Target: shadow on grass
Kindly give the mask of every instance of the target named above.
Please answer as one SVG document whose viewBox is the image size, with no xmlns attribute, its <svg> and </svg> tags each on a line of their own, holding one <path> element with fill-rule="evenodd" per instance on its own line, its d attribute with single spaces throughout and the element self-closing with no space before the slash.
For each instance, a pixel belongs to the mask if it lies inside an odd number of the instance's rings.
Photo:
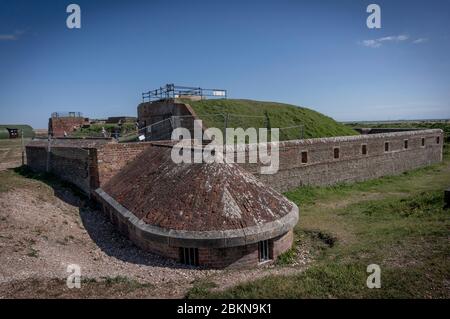
<svg viewBox="0 0 450 319">
<path fill-rule="evenodd" d="M 194 269 L 199 267 L 186 266 L 169 259 L 144 251 L 132 243 L 129 239 L 122 235 L 110 221 L 108 217 L 99 210 L 97 204 L 71 183 L 63 181 L 53 174 L 49 173 L 35 173 L 25 166 L 23 166 L 12 169 L 15 173 L 25 178 L 39 181 L 46 184 L 52 188 L 56 197 L 65 202 L 73 206 L 78 207 L 79 215 L 84 228 L 94 243 L 108 256 L 116 258 L 122 261 L 141 265 L 182 269 Z"/>
</svg>

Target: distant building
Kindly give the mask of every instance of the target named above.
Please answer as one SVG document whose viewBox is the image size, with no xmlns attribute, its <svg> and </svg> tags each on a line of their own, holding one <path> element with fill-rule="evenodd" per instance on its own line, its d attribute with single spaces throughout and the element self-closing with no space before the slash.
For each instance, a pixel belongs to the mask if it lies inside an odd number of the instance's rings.
<svg viewBox="0 0 450 319">
<path fill-rule="evenodd" d="M 53 137 L 64 137 L 65 133 L 69 134 L 84 125 L 89 123 L 89 118 L 84 118 L 80 112 L 66 112 L 64 113 L 54 112 L 49 119 L 48 130 L 49 135 Z"/>
<path fill-rule="evenodd" d="M 9 134 L 9 138 L 18 138 L 19 136 L 18 129 L 16 128 L 7 128 Z"/>
</svg>

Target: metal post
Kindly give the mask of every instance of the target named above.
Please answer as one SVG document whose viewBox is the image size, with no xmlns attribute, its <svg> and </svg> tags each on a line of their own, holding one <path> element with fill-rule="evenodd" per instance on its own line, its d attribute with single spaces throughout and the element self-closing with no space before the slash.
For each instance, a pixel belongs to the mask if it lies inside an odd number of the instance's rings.
<svg viewBox="0 0 450 319">
<path fill-rule="evenodd" d="M 22 166 L 25 165 L 25 157 L 24 142 L 23 129 L 21 129 L 21 136 L 22 152 Z"/>
<path fill-rule="evenodd" d="M 227 144 L 227 139 L 226 130 L 228 126 L 229 115 L 228 112 L 227 112 L 224 117 L 224 144 Z"/>
<path fill-rule="evenodd" d="M 49 172 L 50 164 L 51 145 L 51 138 L 49 135 L 48 142 L 47 153 L 46 170 L 47 174 Z"/>
</svg>

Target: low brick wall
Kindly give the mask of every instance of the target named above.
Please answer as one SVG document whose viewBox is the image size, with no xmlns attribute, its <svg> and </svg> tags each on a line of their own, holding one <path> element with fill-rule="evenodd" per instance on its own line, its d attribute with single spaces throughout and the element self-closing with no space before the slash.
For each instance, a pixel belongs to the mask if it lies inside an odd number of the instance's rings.
<svg viewBox="0 0 450 319">
<path fill-rule="evenodd" d="M 144 102 L 138 105 L 138 117 L 139 127 L 142 128 L 152 125 L 151 131 L 145 130 L 146 139 L 154 141 L 170 139 L 173 129 L 179 127 L 183 127 L 189 129 L 193 137 L 194 121 L 197 117 L 194 111 L 190 105 L 175 99 L 176 100 L 171 99 L 169 100 L 149 102 Z M 169 121 L 170 118 L 174 121 Z"/>
<path fill-rule="evenodd" d="M 260 169 L 263 165 L 259 163 L 252 164 L 246 163 L 241 164 L 245 169 L 254 174 L 267 184 L 276 189 L 283 192 L 305 185 L 328 185 L 344 182 L 360 181 L 388 175 L 394 175 L 416 168 L 436 163 L 442 161 L 443 134 L 442 130 L 434 129 L 350 136 L 287 141 L 279 143 L 279 170 L 274 174 L 261 174 Z M 82 189 L 88 193 L 109 181 L 118 171 L 135 158 L 145 149 L 152 146 L 152 142 L 136 143 L 103 143 L 86 141 L 79 148 L 73 140 L 59 141 L 51 150 L 59 150 L 55 155 L 54 159 L 48 160 L 50 170 L 77 185 L 81 185 Z M 45 171 L 47 166 L 47 147 L 45 143 L 27 145 L 27 161 L 29 166 L 36 171 Z M 89 171 L 89 183 L 84 180 L 85 170 Z M 81 149 L 88 150 L 88 155 L 83 157 Z M 248 159 L 249 146 L 243 151 Z M 338 149 L 338 158 L 335 158 L 335 149 Z M 385 143 L 389 143 L 387 152 L 385 148 Z M 362 154 L 364 146 L 366 153 Z M 63 142 L 68 145 L 63 147 Z"/>
<path fill-rule="evenodd" d="M 98 166 L 98 187 L 102 186 L 114 176 L 125 165 L 130 162 L 139 155 L 142 151 L 148 147 L 152 147 L 150 142 L 142 142 L 140 143 L 122 143 L 108 144 L 96 150 L 96 155 Z"/>
<path fill-rule="evenodd" d="M 50 172 L 80 188 L 85 194 L 90 195 L 92 191 L 99 187 L 106 182 L 112 177 L 127 163 L 131 161 L 137 156 L 146 148 L 152 145 L 149 143 L 114 143 L 108 140 L 89 140 L 61 139 L 59 140 L 53 140 L 49 148 L 48 141 L 33 141 L 26 146 L 27 164 L 34 172 Z"/>
<path fill-rule="evenodd" d="M 47 170 L 47 154 L 48 152 L 46 147 L 40 146 L 27 146 L 26 149 L 27 166 L 33 171 L 36 172 L 46 172 Z"/>
<path fill-rule="evenodd" d="M 53 137 L 63 137 L 65 133 L 69 134 L 81 126 L 85 123 L 85 119 L 82 117 L 63 117 L 59 118 L 55 117 L 49 118 L 48 131 Z"/>
<path fill-rule="evenodd" d="M 58 177 L 75 185 L 85 193 L 89 195 L 91 190 L 90 186 L 89 155 L 89 150 L 73 148 L 54 148 L 51 150 L 50 167 L 50 171 Z"/>
<path fill-rule="evenodd" d="M 61 179 L 67 181 L 76 186 L 87 195 L 89 195 L 91 191 L 91 183 L 92 159 L 91 161 L 92 152 L 88 149 L 69 147 L 51 147 L 49 150 L 47 147 L 39 146 L 26 146 L 27 164 L 34 172 L 46 172 L 53 173 Z"/>
<path fill-rule="evenodd" d="M 280 157 L 280 167 L 277 173 L 269 175 L 260 174 L 261 163 L 251 164 L 242 164 L 244 168 L 253 173 L 268 185 L 280 191 L 286 191 L 304 185 L 327 185 L 343 182 L 359 181 L 387 175 L 399 174 L 405 171 L 442 161 L 443 134 L 442 130 L 418 130 L 416 131 L 398 132 L 341 137 L 287 141 L 279 143 Z M 86 142 L 77 146 L 74 141 L 65 141 L 53 146 L 49 153 L 46 143 L 32 143 L 26 147 L 28 165 L 35 171 L 50 171 L 76 185 L 82 190 L 89 194 L 105 183 L 128 163 L 135 159 L 146 147 L 152 147 L 152 143 L 100 143 Z M 200 265 L 213 268 L 258 266 L 258 242 L 246 245 L 218 248 L 198 247 Z M 180 254 L 180 248 L 173 244 L 156 241 L 143 233 L 100 198 L 96 198 L 117 228 L 139 246 L 146 250 L 177 260 Z M 271 255 L 273 259 L 291 247 L 293 239 L 292 230 L 284 234 L 284 229 L 280 236 L 270 239 Z M 250 146 L 246 146 L 244 152 L 247 158 Z M 64 142 L 69 146 L 63 147 Z"/>
<path fill-rule="evenodd" d="M 239 267 L 247 268 L 260 265 L 258 246 L 258 242 L 250 245 L 217 249 L 199 249 L 199 263 L 212 268 L 241 268 Z M 292 247 L 293 239 L 293 231 L 291 230 L 284 234 L 269 240 L 271 262 L 272 261 L 276 260 L 278 256 Z"/>
<path fill-rule="evenodd" d="M 168 241 L 155 240 L 157 238 L 141 231 L 133 225 L 128 218 L 124 218 L 123 214 L 101 196 L 94 191 L 93 196 L 102 206 L 102 210 L 121 233 L 129 238 L 135 244 L 142 249 L 176 261 L 180 261 L 180 247 L 168 244 Z M 258 243 L 253 243 L 248 245 L 220 248 L 198 248 L 198 262 L 200 266 L 211 268 L 239 268 L 256 266 L 260 265 L 258 247 Z M 291 230 L 285 233 L 269 240 L 271 261 L 274 261 L 282 253 L 291 248 L 293 241 L 293 231 Z"/>
<path fill-rule="evenodd" d="M 260 174 L 261 163 L 251 164 L 245 163 L 241 165 L 247 170 L 254 174 L 268 185 L 282 192 L 306 185 L 330 185 L 342 182 L 348 182 L 361 181 L 389 175 L 395 175 L 413 169 L 433 164 L 442 161 L 443 134 L 442 130 L 435 129 L 431 130 L 423 130 L 340 137 L 311 139 L 279 142 L 279 170 L 274 174 Z M 303 156 L 306 162 L 302 162 L 302 151 L 307 153 Z M 335 158 L 335 148 L 338 149 L 338 158 Z M 388 143 L 388 150 L 385 152 L 385 143 Z M 365 145 L 366 154 L 363 154 L 363 145 Z M 248 158 L 248 146 L 245 151 Z"/>
</svg>

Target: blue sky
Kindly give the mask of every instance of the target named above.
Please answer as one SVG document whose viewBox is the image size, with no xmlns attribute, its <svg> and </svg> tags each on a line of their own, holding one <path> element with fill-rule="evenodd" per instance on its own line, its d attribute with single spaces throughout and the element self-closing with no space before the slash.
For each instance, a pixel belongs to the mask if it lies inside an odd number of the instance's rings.
<svg viewBox="0 0 450 319">
<path fill-rule="evenodd" d="M 309 107 L 340 120 L 382 120 L 428 118 L 450 118 L 450 1 L 375 1 L 352 0 L 306 1 L 101 1 L 46 1 L 0 0 L 0 123 L 28 123 L 37 128 L 46 128 L 49 114 L 54 111 L 80 111 L 93 118 L 121 115 L 134 115 L 142 92 L 169 83 L 181 85 L 228 89 L 230 97 L 277 101 Z M 381 6 L 382 29 L 368 29 L 366 25 L 366 6 L 374 2 Z M 75 2 L 81 6 L 82 29 L 66 28 L 66 6 Z"/>
</svg>

